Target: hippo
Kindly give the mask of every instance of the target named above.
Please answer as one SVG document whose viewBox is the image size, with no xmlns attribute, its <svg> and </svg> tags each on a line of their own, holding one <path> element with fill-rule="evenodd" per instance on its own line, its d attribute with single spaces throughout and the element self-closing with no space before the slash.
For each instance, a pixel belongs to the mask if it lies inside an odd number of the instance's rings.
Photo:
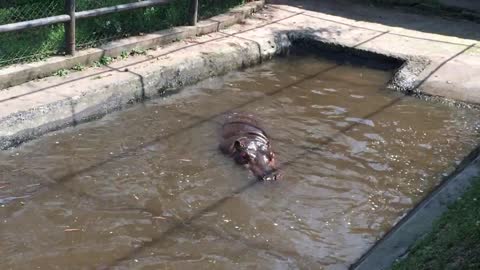
<svg viewBox="0 0 480 270">
<path fill-rule="evenodd" d="M 221 129 L 221 142 L 219 147 L 223 154 L 230 156 L 240 165 L 244 165 L 260 180 L 268 181 L 273 180 L 277 180 L 278 176 L 274 154 L 271 148 L 271 144 L 269 138 L 264 130 L 254 116 L 250 114 L 236 112 L 227 115 Z"/>
</svg>

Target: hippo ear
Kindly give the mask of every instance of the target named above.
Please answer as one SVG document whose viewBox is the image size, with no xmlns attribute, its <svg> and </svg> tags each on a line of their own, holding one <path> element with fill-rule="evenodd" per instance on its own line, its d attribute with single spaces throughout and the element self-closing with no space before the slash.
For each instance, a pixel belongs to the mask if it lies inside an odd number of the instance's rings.
<svg viewBox="0 0 480 270">
<path fill-rule="evenodd" d="M 234 149 L 238 150 L 239 151 L 243 149 L 243 147 L 242 143 L 238 140 L 237 139 L 234 143 Z"/>
<path fill-rule="evenodd" d="M 239 151 L 244 150 L 246 146 L 245 143 L 245 138 L 241 138 L 237 139 L 234 143 L 234 148 Z"/>
</svg>

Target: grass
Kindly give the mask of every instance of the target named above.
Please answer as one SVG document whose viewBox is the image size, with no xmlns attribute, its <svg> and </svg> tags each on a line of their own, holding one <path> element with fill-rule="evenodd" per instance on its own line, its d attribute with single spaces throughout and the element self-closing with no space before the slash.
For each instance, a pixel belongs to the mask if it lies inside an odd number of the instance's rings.
<svg viewBox="0 0 480 270">
<path fill-rule="evenodd" d="M 108 65 L 114 61 L 114 58 L 108 56 L 104 56 L 100 58 L 98 62 L 95 62 L 95 65 L 98 66 L 104 66 Z"/>
<path fill-rule="evenodd" d="M 73 67 L 72 66 L 72 70 L 77 71 L 82 71 L 86 69 L 86 67 L 82 65 L 78 64 L 76 65 Z"/>
<path fill-rule="evenodd" d="M 478 178 L 470 189 L 462 198 L 454 203 L 449 209 L 435 224 L 433 231 L 424 238 L 415 244 L 411 251 L 406 259 L 400 261 L 393 265 L 392 270 L 408 270 L 412 269 L 421 270 L 432 270 L 436 269 L 449 270 L 459 269 L 464 270 L 476 270 L 480 269 L 480 178 Z"/>
<path fill-rule="evenodd" d="M 54 73 L 54 77 L 55 76 L 63 77 L 66 76 L 71 72 L 67 69 L 61 69 L 57 71 Z"/>
<path fill-rule="evenodd" d="M 177 0 L 167 5 L 114 14 L 78 21 L 76 29 L 76 42 L 78 48 L 96 47 L 106 42 L 116 39 L 160 30 L 182 25 L 188 25 L 189 0 Z M 20 32 L 0 33 L 0 67 L 23 62 L 31 62 L 41 60 L 52 55 L 64 55 L 64 26 L 60 24 Z M 55 0 L 17 0 L 15 1 L 0 1 L 0 25 L 61 14 L 63 13 L 63 1 Z M 244 3 L 244 0 L 200 0 L 199 17 L 206 18 L 222 13 L 230 8 Z M 78 11 L 133 2 L 137 0 L 76 0 Z"/>
<path fill-rule="evenodd" d="M 104 56 L 99 59 L 99 60 L 92 63 L 91 67 L 99 67 L 106 66 L 118 60 L 122 60 L 126 59 L 131 56 L 140 55 L 146 55 L 147 51 L 142 49 L 136 48 L 133 49 L 129 51 L 122 51 L 121 54 L 116 57 Z M 58 70 L 51 75 L 55 76 L 64 77 L 68 75 L 73 72 L 86 70 L 84 69 L 88 68 L 84 65 L 78 64 L 69 69 L 62 69 Z M 93 79 L 98 79 L 101 77 L 97 77 Z"/>
<path fill-rule="evenodd" d="M 130 55 L 145 55 L 146 53 L 147 52 L 143 49 L 135 48 L 130 52 Z"/>
</svg>

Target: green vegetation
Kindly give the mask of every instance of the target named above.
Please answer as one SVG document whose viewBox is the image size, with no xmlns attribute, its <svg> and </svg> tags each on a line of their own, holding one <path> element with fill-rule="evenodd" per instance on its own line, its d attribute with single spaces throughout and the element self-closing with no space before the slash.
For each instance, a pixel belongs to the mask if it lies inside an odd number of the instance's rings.
<svg viewBox="0 0 480 270">
<path fill-rule="evenodd" d="M 433 231 L 415 245 L 411 251 L 407 258 L 395 264 L 392 269 L 395 270 L 405 270 L 416 269 L 421 270 L 432 269 L 450 269 L 475 270 L 480 269 L 480 179 L 476 179 L 475 183 L 467 193 L 459 200 L 452 205 L 449 209 L 435 224 Z"/>
<path fill-rule="evenodd" d="M 78 65 L 75 65 L 72 69 L 72 70 L 77 71 L 81 71 L 85 70 L 85 66 L 77 64 Z"/>
<path fill-rule="evenodd" d="M 122 60 L 127 58 L 131 56 L 140 55 L 146 55 L 148 51 L 141 49 L 135 48 L 130 51 L 122 51 L 120 55 L 116 57 L 105 56 L 101 57 L 98 61 L 95 61 L 92 65 L 92 67 L 97 67 L 106 66 L 117 60 Z M 62 69 L 58 70 L 51 75 L 62 77 L 66 76 L 72 72 L 77 71 L 82 71 L 86 69 L 86 66 L 78 64 L 69 69 Z M 97 77 L 93 79 L 97 79 L 101 77 Z"/>
<path fill-rule="evenodd" d="M 103 56 L 103 58 L 102 56 L 98 62 L 94 62 L 97 63 L 94 65 L 99 66 L 104 66 L 108 65 L 113 62 L 114 58 L 107 56 Z"/>
<path fill-rule="evenodd" d="M 106 42 L 116 39 L 160 30 L 187 24 L 188 20 L 189 0 L 177 0 L 170 4 L 162 6 L 120 13 L 78 21 L 77 25 L 76 42 L 78 48 L 96 47 Z M 45 27 L 18 32 L 0 34 L 0 67 L 21 62 L 37 61 L 56 54 L 64 54 L 64 29 L 62 24 Z M 64 9 L 62 0 L 18 0 L 14 1 L 0 1 L 0 25 L 62 14 Z M 199 17 L 204 18 L 216 15 L 244 2 L 244 0 L 200 0 Z M 77 10 L 79 11 L 127 3 L 134 2 L 134 0 L 77 0 Z"/>
<path fill-rule="evenodd" d="M 146 51 L 142 49 L 134 48 L 130 53 L 130 55 L 145 55 L 146 53 Z"/>
<path fill-rule="evenodd" d="M 126 51 L 122 51 L 119 57 L 121 58 L 119 59 L 125 59 L 129 57 L 129 53 Z"/>
<path fill-rule="evenodd" d="M 65 69 L 61 69 L 57 71 L 53 74 L 56 76 L 63 77 L 69 74 L 70 72 L 69 70 Z"/>
</svg>

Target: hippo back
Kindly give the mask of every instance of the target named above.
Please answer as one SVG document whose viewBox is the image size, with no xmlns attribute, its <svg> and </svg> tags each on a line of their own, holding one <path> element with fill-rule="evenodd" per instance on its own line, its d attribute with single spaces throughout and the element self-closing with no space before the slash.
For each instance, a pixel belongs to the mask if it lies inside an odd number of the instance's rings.
<svg viewBox="0 0 480 270">
<path fill-rule="evenodd" d="M 267 138 L 267 134 L 261 126 L 259 122 L 254 116 L 250 114 L 240 113 L 233 113 L 226 116 L 224 123 L 222 127 L 222 138 L 227 139 L 233 137 L 238 137 L 250 135 L 255 135 Z"/>
</svg>

